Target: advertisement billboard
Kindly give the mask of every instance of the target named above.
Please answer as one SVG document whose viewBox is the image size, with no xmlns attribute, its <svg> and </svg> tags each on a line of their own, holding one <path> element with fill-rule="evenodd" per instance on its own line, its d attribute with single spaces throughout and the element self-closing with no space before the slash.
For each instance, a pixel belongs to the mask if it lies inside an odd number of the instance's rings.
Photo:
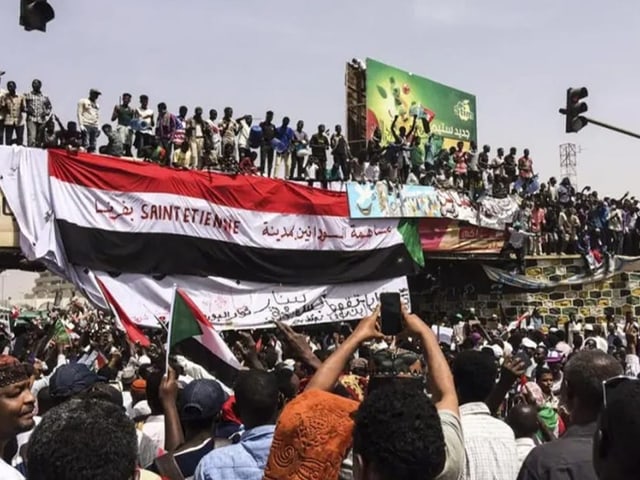
<svg viewBox="0 0 640 480">
<path fill-rule="evenodd" d="M 397 115 L 396 130 L 403 126 L 409 131 L 413 122 L 413 116 L 417 114 L 416 131 L 417 135 L 424 135 L 422 118 L 429 119 L 434 151 L 454 145 L 459 141 L 468 142 L 477 140 L 476 97 L 471 94 L 371 59 L 366 60 L 366 72 L 367 139 L 371 138 L 375 128 L 380 128 L 383 145 L 393 142 L 391 126 Z"/>
</svg>

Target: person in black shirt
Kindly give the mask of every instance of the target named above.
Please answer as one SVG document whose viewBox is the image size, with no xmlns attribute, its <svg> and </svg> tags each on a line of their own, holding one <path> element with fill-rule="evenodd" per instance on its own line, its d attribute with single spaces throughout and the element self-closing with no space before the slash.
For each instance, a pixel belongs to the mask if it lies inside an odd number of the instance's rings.
<svg viewBox="0 0 640 480">
<path fill-rule="evenodd" d="M 60 129 L 57 133 L 59 140 L 59 145 L 64 148 L 75 150 L 79 149 L 82 145 L 82 135 L 77 127 L 77 123 L 73 121 L 68 121 L 66 129 L 58 117 L 54 116 L 55 119 Z"/>
<path fill-rule="evenodd" d="M 267 169 L 267 176 L 271 177 L 274 159 L 274 150 L 272 142 L 276 135 L 276 126 L 272 123 L 274 115 L 272 111 L 267 111 L 265 120 L 259 124 L 262 130 L 262 140 L 260 150 L 260 173 L 263 177 L 265 173 L 265 165 Z"/>
<path fill-rule="evenodd" d="M 316 171 L 316 179 L 323 181 L 323 186 L 326 186 L 326 175 L 327 151 L 329 148 L 329 140 L 325 133 L 325 125 L 319 124 L 317 133 L 313 135 L 310 140 L 311 156 L 318 164 L 318 168 Z"/>
<path fill-rule="evenodd" d="M 516 180 L 517 176 L 517 160 L 516 158 L 517 150 L 515 147 L 511 147 L 508 155 L 504 156 L 504 171 L 506 179 L 505 181 L 510 184 Z"/>
<path fill-rule="evenodd" d="M 556 254 L 559 246 L 559 237 L 558 214 L 557 207 L 550 203 L 546 210 L 545 217 L 545 221 L 543 225 L 543 231 L 545 235 L 545 254 Z"/>
<path fill-rule="evenodd" d="M 333 179 L 337 178 L 338 169 L 340 169 L 342 174 L 342 181 L 348 181 L 350 173 L 348 161 L 351 157 L 349 146 L 347 140 L 343 134 L 341 125 L 336 125 L 334 134 L 332 135 L 330 140 L 334 162 L 331 173 L 331 178 Z"/>
<path fill-rule="evenodd" d="M 640 380 L 624 377 L 622 378 L 615 378 L 605 384 L 606 400 L 599 422 L 599 430 L 595 437 L 595 442 L 593 463 L 599 480 L 620 480 L 637 478 L 640 471 L 640 458 L 637 454 L 637 447 L 640 437 Z"/>
</svg>

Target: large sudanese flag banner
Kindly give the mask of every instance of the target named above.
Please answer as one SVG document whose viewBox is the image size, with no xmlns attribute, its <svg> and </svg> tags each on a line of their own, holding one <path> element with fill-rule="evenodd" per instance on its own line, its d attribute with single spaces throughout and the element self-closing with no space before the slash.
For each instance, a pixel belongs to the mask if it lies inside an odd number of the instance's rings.
<svg viewBox="0 0 640 480">
<path fill-rule="evenodd" d="M 72 280 L 97 304 L 106 305 L 92 275 L 100 279 L 136 323 L 153 325 L 169 315 L 173 283 L 187 292 L 214 323 L 224 328 L 253 328 L 267 325 L 276 318 L 300 324 L 356 319 L 372 310 L 380 292 L 394 290 L 408 296 L 405 276 L 417 272 L 423 260 L 417 225 L 392 219 L 350 220 L 346 194 L 266 178 L 169 169 L 151 164 L 94 155 L 0 146 L 0 187 L 20 226 L 22 250 L 27 258 L 41 260 L 52 270 Z"/>
</svg>

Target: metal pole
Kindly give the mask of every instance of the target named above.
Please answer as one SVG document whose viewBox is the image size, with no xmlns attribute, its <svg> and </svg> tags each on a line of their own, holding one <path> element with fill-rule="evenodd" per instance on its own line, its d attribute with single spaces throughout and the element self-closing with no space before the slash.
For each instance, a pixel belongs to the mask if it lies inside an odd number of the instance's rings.
<svg viewBox="0 0 640 480">
<path fill-rule="evenodd" d="M 590 125 L 592 124 L 608 129 L 636 138 L 640 139 L 640 134 L 635 133 L 630 131 L 601 122 L 588 117 L 584 117 Z"/>
</svg>

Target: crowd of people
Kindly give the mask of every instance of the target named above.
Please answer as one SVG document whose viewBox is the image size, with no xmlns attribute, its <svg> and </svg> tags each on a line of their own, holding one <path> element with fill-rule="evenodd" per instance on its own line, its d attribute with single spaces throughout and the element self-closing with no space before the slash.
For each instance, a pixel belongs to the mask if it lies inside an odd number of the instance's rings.
<svg viewBox="0 0 640 480">
<path fill-rule="evenodd" d="M 340 124 L 331 133 L 321 124 L 313 135 L 306 133 L 304 121 L 298 120 L 294 129 L 289 118 L 284 116 L 278 125 L 271 110 L 256 126 L 251 115 L 235 117 L 232 107 L 225 107 L 221 119 L 216 109 L 210 109 L 206 117 L 203 108 L 180 106 L 174 115 L 163 101 L 154 110 L 147 95 L 140 95 L 137 107 L 130 93 L 123 93 L 111 112 L 110 123 L 105 123 L 98 101 L 102 92 L 91 88 L 88 96 L 78 102 L 77 119 L 63 124 L 55 114 L 52 102 L 42 91 L 42 82 L 36 78 L 29 93 L 20 94 L 14 81 L 7 82 L 7 90 L 0 89 L 0 143 L 23 145 L 26 124 L 27 146 L 49 148 L 66 147 L 117 156 L 134 157 L 176 167 L 196 169 L 211 168 L 226 172 L 275 176 L 281 173 L 284 178 L 320 181 L 324 186 L 330 180 L 383 181 L 434 186 L 445 189 L 456 189 L 465 194 L 474 202 L 486 194 L 498 198 L 517 194 L 521 200 L 521 208 L 513 223 L 513 241 L 505 243 L 506 250 L 514 250 L 518 256 L 553 254 L 581 254 L 592 257 L 597 265 L 606 254 L 639 255 L 640 251 L 639 201 L 626 195 L 620 199 L 602 197 L 588 187 L 578 192 L 567 177 L 558 182 L 553 176 L 543 184 L 535 173 L 530 152 L 526 147 L 520 156 L 516 147 L 496 149 L 495 156 L 488 144 L 479 149 L 474 141 L 443 149 L 445 138 L 431 131 L 428 119 L 414 116 L 412 126 L 396 128 L 397 116 L 390 128 L 394 140 L 384 145 L 380 128 L 374 130 L 365 150 L 359 157 L 354 156 Z M 98 147 L 98 139 L 103 134 L 107 144 Z"/>
<path fill-rule="evenodd" d="M 317 325 L 298 332 L 279 322 L 274 330 L 231 332 L 224 337 L 244 367 L 231 380 L 193 361 L 185 351 L 171 351 L 167 361 L 164 345 L 166 333 L 161 329 L 146 331 L 152 343 L 147 349 L 131 342 L 115 326 L 111 318 L 75 300 L 65 309 L 54 309 L 42 318 L 3 333 L 0 361 L 0 479 L 71 480 L 90 478 L 121 480 L 153 478 L 211 480 L 361 479 L 373 480 L 446 479 L 485 480 L 623 479 L 636 478 L 640 460 L 633 452 L 640 437 L 640 361 L 637 356 L 639 326 L 629 314 L 623 321 L 609 317 L 606 324 L 584 324 L 576 320 L 551 328 L 526 315 L 511 323 L 477 318 L 472 310 L 431 325 L 405 310 L 402 315 L 403 331 L 394 337 L 381 333 L 379 310 L 355 324 Z"/>
<path fill-rule="evenodd" d="M 349 168 L 352 158 L 348 143 L 340 125 L 330 132 L 321 124 L 312 136 L 306 133 L 302 119 L 298 121 L 293 129 L 289 117 L 283 117 L 279 125 L 274 122 L 274 112 L 268 111 L 262 121 L 254 126 L 252 115 L 246 114 L 236 118 L 231 107 L 225 107 L 221 119 L 216 109 L 209 109 L 206 117 L 202 107 L 197 106 L 192 111 L 186 106 L 179 106 L 175 114 L 170 112 L 166 103 L 160 102 L 153 110 L 148 95 L 140 95 L 137 107 L 132 102 L 133 96 L 125 91 L 113 108 L 107 124 L 98 102 L 102 92 L 91 88 L 87 97 L 79 100 L 77 107 L 77 118 L 64 124 L 55 113 L 51 100 L 42 91 L 42 81 L 35 79 L 30 93 L 20 94 L 14 81 L 7 82 L 7 90 L 0 89 L 0 144 L 24 145 L 25 123 L 27 128 L 27 146 L 39 148 L 68 148 L 120 157 L 134 157 L 168 166 L 192 169 L 210 168 L 230 173 L 257 173 L 272 177 L 282 170 L 282 178 L 311 179 L 325 181 L 332 179 L 350 179 Z M 327 168 L 329 151 L 333 159 L 333 167 Z M 103 135 L 104 145 L 98 147 L 98 139 Z"/>
<path fill-rule="evenodd" d="M 592 271 L 614 255 L 640 256 L 640 201 L 626 194 L 620 199 L 599 196 L 598 192 L 586 187 L 578 193 L 566 177 L 559 184 L 553 176 L 547 183 L 540 184 L 539 190 L 522 198 L 519 209 L 514 217 L 502 251 L 503 255 L 514 252 L 519 262 L 519 270 L 523 272 L 525 255 L 560 255 L 571 254 L 584 256 L 588 266 Z"/>
</svg>

